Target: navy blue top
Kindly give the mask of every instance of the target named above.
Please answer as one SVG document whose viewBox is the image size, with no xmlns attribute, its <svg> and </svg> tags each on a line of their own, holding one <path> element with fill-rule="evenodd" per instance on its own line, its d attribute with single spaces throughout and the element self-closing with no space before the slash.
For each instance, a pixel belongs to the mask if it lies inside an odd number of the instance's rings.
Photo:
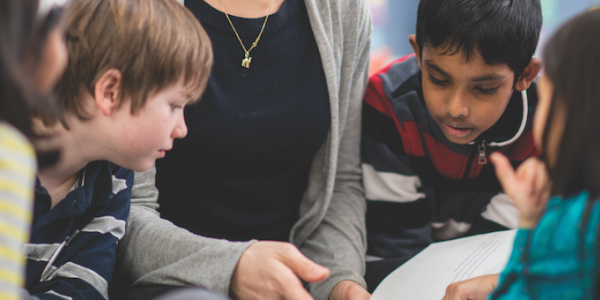
<svg viewBox="0 0 600 300">
<path fill-rule="evenodd" d="M 130 208 L 131 191 L 134 175 L 132 171 L 118 166 L 106 161 L 94 161 L 86 166 L 79 181 L 79 186 L 68 193 L 64 199 L 52 208 L 50 195 L 37 179 L 30 243 L 25 245 L 24 251 L 27 258 L 26 281 L 25 286 L 30 294 L 40 299 L 70 299 L 103 300 L 108 299 L 108 286 L 115 266 L 117 242 L 123 237 Z"/>
<path fill-rule="evenodd" d="M 328 92 L 322 63 L 303 0 L 286 0 L 278 12 L 270 16 L 258 46 L 250 54 L 252 61 L 249 70 L 241 66 L 244 52 L 224 14 L 201 0 L 186 1 L 186 5 L 199 19 L 213 42 L 215 64 L 205 94 L 199 103 L 186 108 L 185 115 L 189 130 L 188 137 L 175 142 L 174 149 L 157 162 L 157 186 L 160 191 L 160 210 L 163 217 L 200 235 L 233 240 L 261 239 L 287 241 L 292 226 L 298 220 L 300 203 L 307 186 L 311 162 L 326 139 L 330 128 L 331 116 Z M 264 18 L 246 19 L 231 16 L 231 21 L 248 49 L 260 31 Z"/>
</svg>

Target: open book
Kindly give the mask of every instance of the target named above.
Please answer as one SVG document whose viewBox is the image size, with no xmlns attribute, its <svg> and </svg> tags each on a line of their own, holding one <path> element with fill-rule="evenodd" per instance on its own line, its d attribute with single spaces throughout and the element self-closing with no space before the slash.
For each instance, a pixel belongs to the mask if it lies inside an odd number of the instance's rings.
<svg viewBox="0 0 600 300">
<path fill-rule="evenodd" d="M 483 275 L 499 273 L 504 269 L 512 251 L 516 230 L 507 230 L 446 241 L 432 244 L 387 276 L 376 289 L 372 295 L 371 300 L 393 300 L 397 299 L 440 300 L 445 294 L 447 286 L 452 283 Z"/>
</svg>

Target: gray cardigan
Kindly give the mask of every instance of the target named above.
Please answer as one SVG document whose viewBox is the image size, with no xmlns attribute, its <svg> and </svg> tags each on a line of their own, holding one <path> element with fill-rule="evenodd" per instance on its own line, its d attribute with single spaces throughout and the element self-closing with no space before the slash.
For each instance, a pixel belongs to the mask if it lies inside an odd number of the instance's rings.
<svg viewBox="0 0 600 300">
<path fill-rule="evenodd" d="M 351 280 L 365 286 L 363 276 L 365 268 L 364 258 L 366 243 L 364 218 L 366 207 L 361 184 L 361 173 L 359 155 L 361 120 L 361 103 L 365 89 L 368 69 L 370 41 L 372 28 L 370 11 L 367 0 L 305 0 L 311 24 L 321 56 L 326 77 L 331 105 L 331 128 L 326 142 L 318 152 L 312 163 L 309 184 L 300 206 L 300 218 L 291 231 L 290 240 L 308 257 L 331 270 L 331 276 L 323 282 L 308 285 L 308 289 L 316 300 L 327 299 L 335 285 L 343 280 Z M 174 285 L 200 285 L 227 294 L 232 274 L 243 251 L 253 242 L 237 242 L 201 237 L 160 218 L 157 209 L 158 192 L 154 185 L 155 169 L 136 174 L 130 215 L 127 226 L 126 234 L 119 244 L 116 277 L 119 282 L 137 285 L 161 284 Z"/>
</svg>

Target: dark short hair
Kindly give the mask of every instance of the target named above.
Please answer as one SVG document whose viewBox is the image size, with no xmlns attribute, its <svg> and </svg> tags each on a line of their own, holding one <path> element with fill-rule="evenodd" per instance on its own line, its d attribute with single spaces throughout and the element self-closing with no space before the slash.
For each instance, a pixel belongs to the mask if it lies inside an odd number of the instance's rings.
<svg viewBox="0 0 600 300">
<path fill-rule="evenodd" d="M 553 82 L 554 88 L 550 109 L 542 138 L 543 149 L 547 149 L 549 129 L 556 111 L 560 109 L 566 113 L 566 123 L 559 147 L 556 165 L 550 169 L 550 174 L 553 184 L 553 193 L 565 196 L 576 194 L 584 190 L 588 190 L 593 198 L 600 196 L 600 156 L 597 151 L 600 147 L 600 125 L 598 115 L 600 111 L 600 41 L 600 10 L 594 10 L 577 16 L 559 29 L 548 42 L 543 53 L 544 69 L 545 75 Z"/>
<path fill-rule="evenodd" d="M 575 195 L 585 190 L 590 192 L 578 227 L 580 239 L 584 240 L 592 213 L 593 206 L 600 194 L 600 157 L 597 152 L 600 147 L 600 126 L 598 115 L 600 111 L 600 56 L 600 9 L 596 9 L 579 15 L 568 22 L 557 31 L 546 44 L 543 54 L 545 76 L 553 83 L 554 89 L 542 139 L 543 151 L 548 148 L 549 129 L 556 113 L 560 110 L 566 114 L 564 129 L 557 151 L 556 165 L 550 167 L 546 158 L 552 184 L 552 193 L 566 197 Z M 596 273 L 594 288 L 594 299 L 600 299 L 600 274 Z M 597 236 L 600 229 L 597 226 L 595 248 L 599 249 L 600 241 Z M 585 244 L 581 242 L 579 246 L 581 254 Z M 600 259 L 600 251 L 596 256 L 596 260 Z"/>
<path fill-rule="evenodd" d="M 36 94 L 30 68 L 24 68 L 25 60 L 33 61 L 31 68 L 35 68 L 42 54 L 42 49 L 50 29 L 57 25 L 57 21 L 47 25 L 46 19 L 40 20 L 36 13 L 39 4 L 39 0 L 21 0 L 17 1 L 5 0 L 0 0 L 0 120 L 10 124 L 29 137 L 38 137 L 33 132 L 31 124 L 32 119 L 38 112 L 42 111 L 49 115 L 53 115 L 57 111 L 56 106 L 51 97 L 43 97 Z M 48 26 L 39 26 L 42 22 Z"/>
<path fill-rule="evenodd" d="M 515 83 L 530 62 L 538 43 L 542 22 L 541 4 L 539 0 L 421 0 L 418 8 L 416 32 L 417 43 L 421 51 L 425 45 L 445 48 L 445 53 L 453 54 L 461 52 L 465 61 L 469 61 L 476 49 L 480 52 L 485 62 L 489 65 L 505 63 L 515 74 Z"/>
</svg>

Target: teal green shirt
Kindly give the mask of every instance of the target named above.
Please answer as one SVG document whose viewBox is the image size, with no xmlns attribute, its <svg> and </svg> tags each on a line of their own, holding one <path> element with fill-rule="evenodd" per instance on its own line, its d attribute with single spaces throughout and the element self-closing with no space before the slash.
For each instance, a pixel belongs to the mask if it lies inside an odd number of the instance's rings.
<svg viewBox="0 0 600 300">
<path fill-rule="evenodd" d="M 598 271 L 596 264 L 596 248 L 595 241 L 600 214 L 600 202 L 596 201 L 590 204 L 591 212 L 589 219 L 586 224 L 581 224 L 589 193 L 583 192 L 576 196 L 564 199 L 559 197 L 553 197 L 549 202 L 547 211 L 534 230 L 522 229 L 517 232 L 512 254 L 505 270 L 501 273 L 498 287 L 489 299 L 509 299 L 513 300 L 528 299 L 594 299 L 594 284 Z"/>
</svg>

